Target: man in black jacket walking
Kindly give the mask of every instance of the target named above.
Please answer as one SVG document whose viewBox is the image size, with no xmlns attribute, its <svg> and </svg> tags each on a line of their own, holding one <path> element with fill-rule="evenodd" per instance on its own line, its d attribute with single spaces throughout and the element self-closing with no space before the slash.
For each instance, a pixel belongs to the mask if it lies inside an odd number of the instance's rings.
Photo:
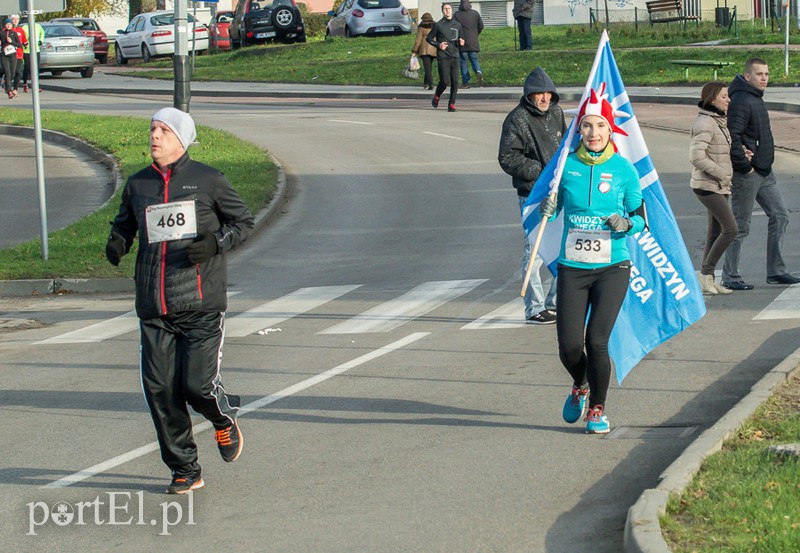
<svg viewBox="0 0 800 553">
<path fill-rule="evenodd" d="M 476 75 L 479 86 L 483 87 L 483 74 L 478 59 L 478 54 L 480 50 L 479 35 L 484 28 L 484 24 L 480 14 L 473 9 L 469 0 L 461 0 L 459 10 L 453 15 L 454 19 L 460 23 L 462 27 L 464 44 L 460 49 L 460 64 L 462 88 L 469 88 L 470 74 L 469 69 L 470 63 Z"/>
<path fill-rule="evenodd" d="M 743 75 L 737 75 L 728 90 L 731 101 L 727 113 L 727 123 L 731 138 L 731 159 L 734 171 L 732 181 L 731 207 L 739 229 L 737 235 L 726 251 L 722 277 L 722 285 L 733 290 L 752 290 L 754 286 L 744 281 L 739 271 L 739 265 L 742 243 L 749 233 L 753 206 L 756 201 L 761 206 L 768 218 L 766 282 L 770 284 L 800 284 L 800 278 L 789 273 L 782 254 L 782 244 L 788 221 L 788 211 L 772 168 L 774 160 L 774 143 L 769 116 L 763 97 L 769 78 L 768 64 L 761 58 L 752 58 L 746 62 Z"/>
<path fill-rule="evenodd" d="M 516 189 L 520 211 L 521 210 L 541 172 L 556 152 L 566 131 L 566 126 L 563 111 L 558 104 L 559 96 L 553 82 L 542 68 L 537 67 L 529 74 L 524 84 L 524 92 L 518 106 L 511 111 L 503 122 L 498 155 L 499 163 L 504 172 L 512 176 L 512 185 Z M 556 322 L 556 278 L 552 279 L 549 291 L 545 296 L 539 271 L 543 263 L 539 256 L 535 262 L 529 285 L 524 294 L 525 319 L 528 324 L 552 324 Z M 525 236 L 521 275 L 525 276 L 532 251 L 533 236 Z"/>
<path fill-rule="evenodd" d="M 130 177 L 125 185 L 118 214 L 113 222 L 106 248 L 106 258 L 115 266 L 129 250 L 137 233 L 139 244 L 135 270 L 136 311 L 140 321 L 140 367 L 143 392 L 155 426 L 163 461 L 172 470 L 172 481 L 166 493 L 181 494 L 204 486 L 187 404 L 214 424 L 219 452 L 226 462 L 235 461 L 241 453 L 244 441 L 236 419 L 240 398 L 227 393 L 221 383 L 220 368 L 224 330 L 224 312 L 227 307 L 227 266 L 224 253 L 243 243 L 253 228 L 253 216 L 223 174 L 215 169 L 190 159 L 187 150 L 197 137 L 191 116 L 174 108 L 164 108 L 155 113 L 150 124 L 150 148 L 153 164 Z"/>
<path fill-rule="evenodd" d="M 458 89 L 459 69 L 460 58 L 459 49 L 464 43 L 461 24 L 453 18 L 452 6 L 445 3 L 442 7 L 443 18 L 438 21 L 426 38 L 427 42 L 437 48 L 437 63 L 439 75 L 439 81 L 431 103 L 434 108 L 438 107 L 440 98 L 445 89 L 450 85 L 450 93 L 448 107 L 448 112 L 456 112 L 455 102 Z"/>
</svg>

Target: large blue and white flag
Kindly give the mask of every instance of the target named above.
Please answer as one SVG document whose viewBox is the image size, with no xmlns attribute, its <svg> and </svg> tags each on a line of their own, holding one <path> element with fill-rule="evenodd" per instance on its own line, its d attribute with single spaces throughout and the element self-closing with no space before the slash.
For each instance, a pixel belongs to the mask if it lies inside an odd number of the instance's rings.
<svg viewBox="0 0 800 553">
<path fill-rule="evenodd" d="M 649 228 L 628 238 L 628 248 L 631 255 L 632 267 L 629 289 L 609 342 L 609 352 L 616 365 L 616 376 L 619 384 L 635 365 L 653 349 L 700 319 L 707 311 L 690 257 L 650 156 L 612 53 L 607 34 L 604 30 L 581 102 L 581 106 L 592 90 L 602 90 L 604 83 L 608 100 L 614 108 L 631 116 L 616 124 L 628 134 L 614 134 L 612 138 L 620 154 L 632 162 L 638 173 L 647 212 Z M 574 118 L 558 151 L 543 170 L 522 210 L 523 225 L 527 234 L 537 232 L 541 221 L 538 206 L 544 198 L 557 189 L 566 156 L 578 146 L 579 138 Z M 546 224 L 538 253 L 555 275 L 563 228 L 563 214 Z"/>
</svg>

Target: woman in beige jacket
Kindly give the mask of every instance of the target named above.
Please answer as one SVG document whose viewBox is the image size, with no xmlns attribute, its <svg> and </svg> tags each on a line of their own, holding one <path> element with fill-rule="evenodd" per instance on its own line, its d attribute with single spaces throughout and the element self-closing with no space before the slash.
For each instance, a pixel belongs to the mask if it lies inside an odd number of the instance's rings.
<svg viewBox="0 0 800 553">
<path fill-rule="evenodd" d="M 437 54 L 436 48 L 428 43 L 426 39 L 434 24 L 433 16 L 427 12 L 422 15 L 421 20 L 418 26 L 416 37 L 412 53 L 418 56 L 424 68 L 424 80 L 423 89 L 428 90 L 433 90 L 433 82 L 432 63 Z"/>
<path fill-rule="evenodd" d="M 690 185 L 698 199 L 708 210 L 708 225 L 702 262 L 698 277 L 703 293 L 711 295 L 732 293 L 715 281 L 714 273 L 716 266 L 722 255 L 736 236 L 738 228 L 727 198 L 730 194 L 733 170 L 730 157 L 731 139 L 727 128 L 726 113 L 730 101 L 726 84 L 719 82 L 709 82 L 703 87 L 699 104 L 700 110 L 691 130 L 690 161 L 693 166 Z"/>
</svg>

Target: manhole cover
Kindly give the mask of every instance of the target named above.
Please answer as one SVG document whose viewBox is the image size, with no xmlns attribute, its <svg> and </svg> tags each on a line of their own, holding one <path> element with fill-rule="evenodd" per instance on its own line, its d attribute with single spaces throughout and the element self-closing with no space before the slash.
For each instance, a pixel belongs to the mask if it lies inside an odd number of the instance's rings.
<svg viewBox="0 0 800 553">
<path fill-rule="evenodd" d="M 620 426 L 613 430 L 608 434 L 607 439 L 670 439 L 685 438 L 695 433 L 698 427 L 696 426 L 660 426 L 656 427 L 636 426 Z"/>
</svg>

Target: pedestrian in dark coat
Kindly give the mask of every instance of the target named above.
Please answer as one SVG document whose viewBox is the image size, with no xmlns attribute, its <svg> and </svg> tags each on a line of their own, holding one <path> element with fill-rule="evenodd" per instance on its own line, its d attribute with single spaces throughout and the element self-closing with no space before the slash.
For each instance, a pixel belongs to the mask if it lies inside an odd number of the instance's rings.
<svg viewBox="0 0 800 553">
<path fill-rule="evenodd" d="M 469 67 L 470 63 L 476 75 L 479 86 L 483 87 L 483 74 L 478 59 L 478 53 L 480 50 L 479 35 L 484 28 L 484 24 L 480 14 L 473 9 L 469 0 L 461 0 L 459 9 L 453 16 L 462 26 L 464 44 L 460 49 L 460 66 L 462 81 L 462 88 L 469 88 L 470 75 Z"/>
<path fill-rule="evenodd" d="M 461 24 L 453 18 L 452 6 L 445 3 L 442 7 L 443 18 L 438 21 L 426 38 L 427 42 L 437 48 L 437 62 L 439 74 L 439 81 L 432 102 L 432 107 L 437 108 L 442 94 L 449 85 L 450 93 L 448 107 L 448 112 L 456 112 L 455 102 L 458 89 L 460 50 L 464 43 L 463 34 Z"/>
<path fill-rule="evenodd" d="M 563 111 L 558 104 L 559 96 L 553 82 L 543 69 L 536 67 L 525 80 L 523 95 L 518 105 L 508 115 L 503 124 L 499 147 L 498 160 L 503 171 L 512 177 L 512 185 L 516 189 L 519 208 L 523 207 L 536 181 L 546 165 L 555 154 L 566 131 L 566 126 Z M 523 298 L 526 323 L 541 325 L 556 323 L 556 313 L 557 279 L 552 279 L 549 290 L 545 296 L 540 270 L 543 264 L 541 258 L 537 257 L 528 287 Z M 533 237 L 525 236 L 521 273 L 525 278 L 532 251 Z"/>
<path fill-rule="evenodd" d="M 17 90 L 19 83 L 19 77 L 17 71 L 17 49 L 22 47 L 22 42 L 18 34 L 13 28 L 13 23 L 11 17 L 5 20 L 4 28 L 0 32 L 0 60 L 5 78 L 5 91 L 10 99 L 14 99 L 17 95 Z"/>
<path fill-rule="evenodd" d="M 534 0 L 515 0 L 512 13 L 517 23 L 519 32 L 519 42 L 520 50 L 532 50 L 532 36 L 531 25 L 533 16 Z"/>
<path fill-rule="evenodd" d="M 771 284 L 800 284 L 800 278 L 790 273 L 782 253 L 783 240 L 789 220 L 789 212 L 772 168 L 774 160 L 774 143 L 768 111 L 763 98 L 769 79 L 769 67 L 763 59 L 752 58 L 746 62 L 744 73 L 735 77 L 728 90 L 731 101 L 727 115 L 727 124 L 731 140 L 731 159 L 733 167 L 731 207 L 738 226 L 738 234 L 726 251 L 723 267 L 723 286 L 733 290 L 751 290 L 754 286 L 744 281 L 739 271 L 739 264 L 742 244 L 749 233 L 753 207 L 756 202 L 761 206 L 768 219 L 766 256 L 767 266 L 766 283 Z"/>
</svg>

